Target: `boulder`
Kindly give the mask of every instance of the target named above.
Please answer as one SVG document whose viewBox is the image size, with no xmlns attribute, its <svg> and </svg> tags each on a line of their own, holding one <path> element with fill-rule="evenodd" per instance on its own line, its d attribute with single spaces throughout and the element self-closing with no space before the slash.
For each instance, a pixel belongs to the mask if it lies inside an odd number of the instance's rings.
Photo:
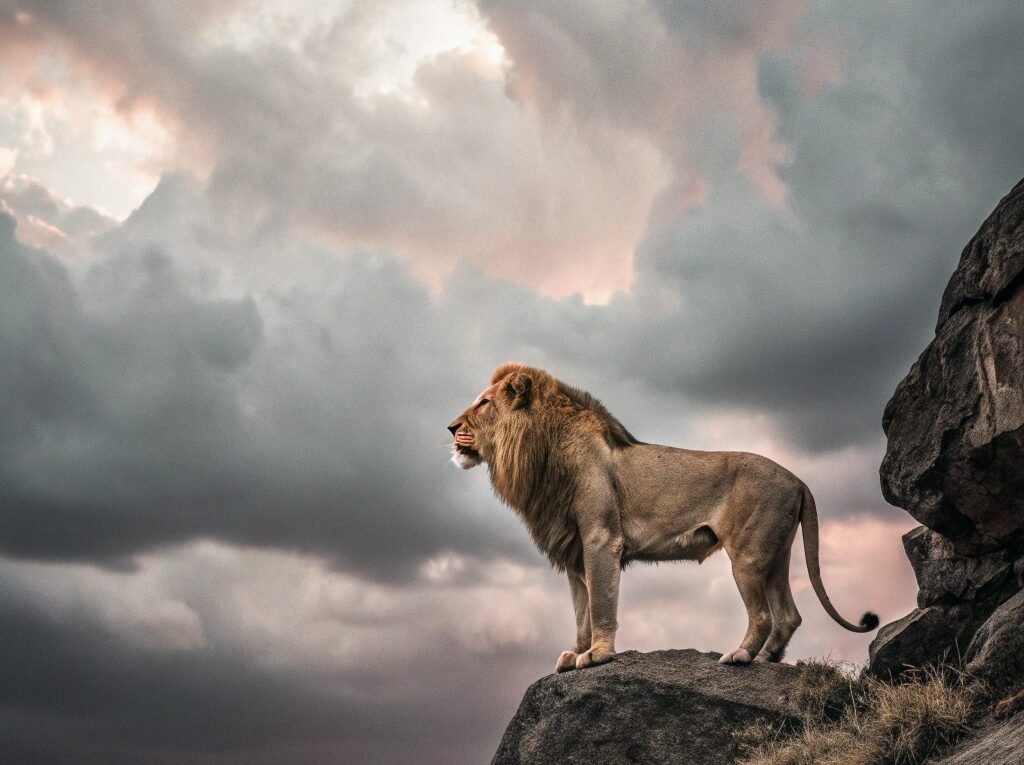
<svg viewBox="0 0 1024 765">
<path fill-rule="evenodd" d="M 956 553 L 950 540 L 925 527 L 918 527 L 903 535 L 904 548 L 914 570 L 919 588 L 917 600 L 919 609 L 934 605 L 950 605 L 963 602 L 984 600 L 993 595 L 998 598 L 998 591 L 1008 585 L 1014 590 L 1018 588 L 1014 579 L 1015 549 L 1006 548 L 978 556 L 963 556 Z"/>
<path fill-rule="evenodd" d="M 997 665 L 1003 665 L 1002 681 L 1009 687 L 1021 684 L 1024 673 L 1003 654 L 1009 644 L 1008 620 L 1020 615 L 1011 606 L 1024 580 L 1024 180 L 1000 202 L 965 249 L 943 295 L 935 335 L 887 404 L 882 422 L 889 444 L 879 472 L 884 496 L 925 524 L 904 536 L 904 546 L 918 581 L 918 610 L 881 629 L 870 647 L 870 670 L 882 676 L 898 677 L 903 669 L 946 661 L 971 660 L 979 673 L 989 676 Z"/>
<path fill-rule="evenodd" d="M 545 677 L 531 685 L 507 728 L 493 760 L 493 765 L 569 765 L 573 763 L 645 763 L 657 765 L 700 763 L 714 765 L 734 762 L 739 751 L 735 733 L 755 722 L 764 721 L 781 726 L 797 720 L 789 699 L 801 670 L 791 665 L 758 663 L 746 666 L 718 665 L 719 654 L 685 650 L 666 650 L 646 654 L 630 651 L 616 655 L 610 663 L 582 670 Z"/>
<path fill-rule="evenodd" d="M 869 646 L 869 671 L 883 679 L 898 679 L 905 671 L 952 662 L 959 663 L 975 631 L 985 618 L 985 614 L 976 614 L 969 605 L 936 606 L 916 609 L 901 619 L 882 627 Z"/>
<path fill-rule="evenodd" d="M 971 679 L 986 683 L 989 694 L 996 697 L 1020 690 L 1024 682 L 1024 589 L 998 607 L 978 629 L 966 651 L 966 672 Z"/>
<path fill-rule="evenodd" d="M 1019 573 L 1022 563 L 1019 546 L 1015 544 L 993 552 L 976 556 L 957 555 L 951 541 L 929 529 L 919 526 L 903 536 L 903 544 L 916 576 L 919 588 L 917 609 L 901 619 L 881 628 L 869 648 L 869 669 L 882 678 L 896 678 L 907 669 L 949 662 L 961 664 L 978 629 L 1001 604 L 1021 589 Z"/>
<path fill-rule="evenodd" d="M 896 389 L 884 412 L 883 427 L 889 440 L 880 472 L 883 493 L 889 502 L 903 508 L 926 526 L 949 538 L 957 554 L 977 555 L 1001 548 L 1024 533 L 1024 180 L 1003 199 L 964 250 L 960 262 L 945 291 L 934 338 Z"/>
</svg>

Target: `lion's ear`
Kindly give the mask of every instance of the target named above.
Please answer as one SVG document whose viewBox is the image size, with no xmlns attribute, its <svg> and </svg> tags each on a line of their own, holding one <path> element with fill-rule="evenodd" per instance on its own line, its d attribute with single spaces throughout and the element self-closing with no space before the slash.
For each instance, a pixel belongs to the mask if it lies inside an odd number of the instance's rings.
<svg viewBox="0 0 1024 765">
<path fill-rule="evenodd" d="M 517 373 L 512 375 L 503 387 L 504 392 L 511 401 L 513 410 L 525 407 L 531 402 L 533 380 L 528 374 L 522 373 Z"/>
</svg>

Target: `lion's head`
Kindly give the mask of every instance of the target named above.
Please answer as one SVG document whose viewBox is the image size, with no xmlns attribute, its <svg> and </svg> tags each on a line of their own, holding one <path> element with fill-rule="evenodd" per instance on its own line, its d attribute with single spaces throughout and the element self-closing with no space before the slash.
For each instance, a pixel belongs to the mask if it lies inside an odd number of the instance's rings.
<svg viewBox="0 0 1024 765">
<path fill-rule="evenodd" d="M 504 364 L 493 372 L 490 386 L 480 393 L 471 405 L 447 427 L 454 437 L 452 462 L 464 469 L 470 469 L 493 458 L 499 427 L 503 424 L 507 425 L 508 419 L 528 408 L 536 392 L 536 370 L 517 364 Z"/>
<path fill-rule="evenodd" d="M 598 400 L 586 392 L 563 383 L 543 370 L 517 363 L 505 363 L 491 374 L 490 386 L 481 392 L 470 406 L 447 427 L 454 437 L 452 461 L 461 468 L 470 469 L 486 461 L 494 469 L 496 460 L 502 464 L 500 472 L 523 473 L 534 463 L 541 462 L 556 439 L 564 441 L 564 433 L 588 430 L 612 448 L 624 448 L 638 442 Z"/>
<path fill-rule="evenodd" d="M 497 496 L 523 518 L 535 541 L 557 568 L 575 564 L 581 553 L 576 526 L 563 511 L 570 507 L 579 482 L 580 466 L 609 458 L 612 450 L 627 448 L 639 442 L 590 394 L 561 382 L 542 369 L 511 363 L 499 366 L 491 376 L 490 385 L 478 395 L 471 405 L 447 427 L 454 437 L 452 462 L 466 470 L 487 462 L 491 484 Z"/>
</svg>

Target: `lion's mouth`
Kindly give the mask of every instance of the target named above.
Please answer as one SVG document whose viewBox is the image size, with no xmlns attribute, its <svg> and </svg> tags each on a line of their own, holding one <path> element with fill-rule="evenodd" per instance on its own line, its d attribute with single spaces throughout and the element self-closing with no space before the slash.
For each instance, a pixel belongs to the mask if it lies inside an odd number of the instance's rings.
<svg viewBox="0 0 1024 765">
<path fill-rule="evenodd" d="M 454 447 L 452 460 L 455 464 L 464 469 L 469 469 L 482 463 L 482 457 L 478 450 L 463 444 L 455 444 Z"/>
</svg>

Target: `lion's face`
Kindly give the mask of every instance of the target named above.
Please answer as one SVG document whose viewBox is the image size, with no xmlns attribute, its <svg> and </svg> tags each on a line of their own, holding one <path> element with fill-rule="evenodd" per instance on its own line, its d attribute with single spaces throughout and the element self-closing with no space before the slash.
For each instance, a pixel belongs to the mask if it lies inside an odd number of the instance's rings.
<svg viewBox="0 0 1024 765">
<path fill-rule="evenodd" d="M 489 435 L 498 416 L 498 406 L 494 399 L 497 386 L 493 385 L 480 393 L 467 409 L 447 427 L 454 437 L 452 461 L 458 466 L 467 470 L 477 466 L 484 462 L 489 451 L 490 442 Z"/>
<path fill-rule="evenodd" d="M 529 404 L 532 381 L 528 375 L 513 372 L 497 380 L 489 387 L 480 393 L 471 405 L 446 428 L 454 435 L 452 462 L 463 469 L 471 469 L 488 460 L 492 452 L 492 439 L 497 423 L 506 415 Z"/>
</svg>

